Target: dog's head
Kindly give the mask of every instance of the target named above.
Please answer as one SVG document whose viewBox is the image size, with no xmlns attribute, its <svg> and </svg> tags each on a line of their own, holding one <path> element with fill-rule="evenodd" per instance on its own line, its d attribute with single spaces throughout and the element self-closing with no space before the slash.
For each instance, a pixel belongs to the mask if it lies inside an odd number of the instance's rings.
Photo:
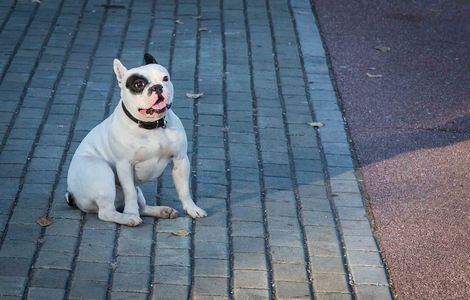
<svg viewBox="0 0 470 300">
<path fill-rule="evenodd" d="M 163 66 L 159 65 L 155 58 L 148 53 L 144 55 L 145 65 L 127 70 L 121 62 L 117 59 L 114 60 L 114 70 L 121 89 L 121 97 L 127 110 L 136 118 L 145 122 L 149 122 L 157 120 L 165 116 L 168 108 L 171 104 L 173 100 L 173 88 L 168 71 Z"/>
</svg>

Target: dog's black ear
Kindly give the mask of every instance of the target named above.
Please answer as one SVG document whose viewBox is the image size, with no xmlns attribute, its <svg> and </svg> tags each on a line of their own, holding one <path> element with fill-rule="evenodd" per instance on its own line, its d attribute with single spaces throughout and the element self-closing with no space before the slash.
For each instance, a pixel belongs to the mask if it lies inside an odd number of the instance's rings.
<svg viewBox="0 0 470 300">
<path fill-rule="evenodd" d="M 149 53 L 145 53 L 144 58 L 145 64 L 158 64 L 157 60 L 150 54 Z"/>
</svg>

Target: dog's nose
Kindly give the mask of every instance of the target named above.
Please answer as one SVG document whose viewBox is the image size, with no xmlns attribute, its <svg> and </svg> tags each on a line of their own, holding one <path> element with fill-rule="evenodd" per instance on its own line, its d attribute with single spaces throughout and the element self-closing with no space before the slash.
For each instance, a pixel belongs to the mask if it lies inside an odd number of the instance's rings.
<svg viewBox="0 0 470 300">
<path fill-rule="evenodd" d="M 154 92 L 158 94 L 161 94 L 163 91 L 163 86 L 161 84 L 157 84 L 153 86 L 149 89 L 150 94 Z"/>
</svg>

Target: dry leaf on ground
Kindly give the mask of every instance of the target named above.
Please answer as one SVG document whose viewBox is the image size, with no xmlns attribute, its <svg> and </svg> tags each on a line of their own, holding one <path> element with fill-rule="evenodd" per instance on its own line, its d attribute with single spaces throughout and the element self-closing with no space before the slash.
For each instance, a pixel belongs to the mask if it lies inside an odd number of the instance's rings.
<svg viewBox="0 0 470 300">
<path fill-rule="evenodd" d="M 198 29 L 199 32 L 205 31 L 208 31 L 208 28 L 204 27 L 201 27 L 199 28 Z"/>
<path fill-rule="evenodd" d="M 372 74 L 368 72 L 365 74 L 370 78 L 380 78 L 384 76 L 381 74 Z"/>
<path fill-rule="evenodd" d="M 201 15 L 197 15 L 199 16 L 193 16 L 193 19 L 197 20 L 202 19 L 203 16 Z"/>
<path fill-rule="evenodd" d="M 190 235 L 191 234 L 187 231 L 183 229 L 181 230 L 179 230 L 171 232 L 171 235 L 181 237 L 185 237 Z"/>
<path fill-rule="evenodd" d="M 175 19 L 175 23 L 180 25 L 184 24 L 181 20 L 177 19 L 176 21 Z"/>
<path fill-rule="evenodd" d="M 323 127 L 324 125 L 323 123 L 319 122 L 310 122 L 308 123 L 311 127 L 318 128 Z"/>
<path fill-rule="evenodd" d="M 388 52 L 392 49 L 390 47 L 384 46 L 377 46 L 374 48 L 378 51 L 384 52 Z"/>
<path fill-rule="evenodd" d="M 204 95 L 203 93 L 186 93 L 186 96 L 189 98 L 191 98 L 195 100 L 198 99 Z"/>
<path fill-rule="evenodd" d="M 41 226 L 44 227 L 48 226 L 54 222 L 46 216 L 42 216 L 38 218 L 37 217 L 36 223 Z"/>
</svg>

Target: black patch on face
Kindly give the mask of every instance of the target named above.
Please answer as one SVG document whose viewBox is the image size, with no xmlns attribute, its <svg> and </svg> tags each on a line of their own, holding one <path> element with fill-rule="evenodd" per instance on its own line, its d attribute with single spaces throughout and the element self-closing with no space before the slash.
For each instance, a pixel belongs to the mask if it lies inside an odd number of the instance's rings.
<svg viewBox="0 0 470 300">
<path fill-rule="evenodd" d="M 145 64 L 158 64 L 157 60 L 150 54 L 145 52 L 144 57 Z"/>
<path fill-rule="evenodd" d="M 129 76 L 127 80 L 126 81 L 126 88 L 128 88 L 132 94 L 141 94 L 149 82 L 146 77 L 143 76 L 138 74 L 134 74 L 130 76 Z"/>
</svg>

